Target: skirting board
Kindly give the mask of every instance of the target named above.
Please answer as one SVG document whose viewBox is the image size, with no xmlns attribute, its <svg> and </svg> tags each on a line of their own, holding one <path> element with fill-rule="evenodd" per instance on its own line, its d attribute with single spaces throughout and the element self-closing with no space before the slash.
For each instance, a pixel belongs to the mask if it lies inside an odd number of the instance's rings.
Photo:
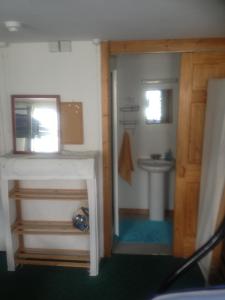
<svg viewBox="0 0 225 300">
<path fill-rule="evenodd" d="M 132 217 L 136 216 L 143 217 L 148 217 L 149 213 L 149 209 L 145 209 L 129 208 L 119 208 L 119 215 L 122 216 Z M 166 217 L 173 218 L 173 210 L 166 210 L 165 213 Z"/>
</svg>

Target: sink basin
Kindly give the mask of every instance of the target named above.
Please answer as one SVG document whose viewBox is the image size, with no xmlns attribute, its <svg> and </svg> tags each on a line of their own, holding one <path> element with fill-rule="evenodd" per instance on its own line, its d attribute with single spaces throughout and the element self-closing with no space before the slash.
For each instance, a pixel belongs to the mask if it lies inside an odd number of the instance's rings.
<svg viewBox="0 0 225 300">
<path fill-rule="evenodd" d="M 170 161 L 159 159 L 160 160 L 148 158 L 140 158 L 137 162 L 140 168 L 148 172 L 149 184 L 149 216 L 150 220 L 160 221 L 164 220 L 165 207 L 167 194 L 166 189 L 168 185 L 169 173 L 174 166 L 174 161 Z"/>
<path fill-rule="evenodd" d="M 145 158 L 141 158 L 137 161 L 140 168 L 141 168 L 148 172 L 153 173 L 153 172 L 155 173 L 168 172 L 172 169 L 174 165 L 174 161 L 161 160 L 157 160 Z"/>
</svg>

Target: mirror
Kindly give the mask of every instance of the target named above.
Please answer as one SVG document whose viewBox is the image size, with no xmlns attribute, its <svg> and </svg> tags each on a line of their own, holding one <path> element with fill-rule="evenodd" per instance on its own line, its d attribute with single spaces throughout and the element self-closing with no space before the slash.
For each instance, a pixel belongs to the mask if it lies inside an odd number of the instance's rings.
<svg viewBox="0 0 225 300">
<path fill-rule="evenodd" d="M 147 104 L 145 111 L 145 115 L 146 123 L 148 124 L 152 124 L 171 123 L 172 121 L 172 89 L 153 89 L 151 90 L 146 90 L 145 93 L 145 97 Z"/>
<path fill-rule="evenodd" d="M 13 132 L 13 139 L 14 153 L 48 153 L 59 152 L 60 144 L 60 128 L 59 119 L 60 97 L 59 95 L 50 95 L 46 96 L 40 95 L 12 95 L 12 110 Z"/>
</svg>

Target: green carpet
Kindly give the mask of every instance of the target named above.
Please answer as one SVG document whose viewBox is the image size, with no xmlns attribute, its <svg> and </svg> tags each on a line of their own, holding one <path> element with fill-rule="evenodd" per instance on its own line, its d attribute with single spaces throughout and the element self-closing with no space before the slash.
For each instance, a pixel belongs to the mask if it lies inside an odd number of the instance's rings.
<svg viewBox="0 0 225 300">
<path fill-rule="evenodd" d="M 154 256 L 122 255 L 114 255 L 110 258 L 106 258 L 101 261 L 100 272 L 99 276 L 95 277 L 89 277 L 87 270 L 53 267 L 40 267 L 26 266 L 18 268 L 16 272 L 6 272 L 5 254 L 1 253 L 0 258 L 0 291 L 1 299 L 8 300 L 8 299 L 51 300 L 127 300 L 140 300 L 148 299 L 150 295 L 154 293 L 164 278 L 176 267 L 182 263 L 183 259 L 176 259 L 170 256 Z M 198 267 L 196 267 L 187 273 L 175 283 L 172 289 L 178 289 L 200 287 L 204 286 L 204 281 L 202 276 Z"/>
</svg>

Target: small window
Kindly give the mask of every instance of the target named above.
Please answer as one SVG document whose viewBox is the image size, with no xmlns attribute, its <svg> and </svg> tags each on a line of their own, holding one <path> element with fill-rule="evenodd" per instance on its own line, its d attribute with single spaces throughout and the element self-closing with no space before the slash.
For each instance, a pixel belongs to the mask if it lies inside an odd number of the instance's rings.
<svg viewBox="0 0 225 300">
<path fill-rule="evenodd" d="M 147 90 L 145 93 L 145 97 L 147 102 L 147 106 L 145 111 L 145 115 L 146 123 L 149 124 L 172 123 L 172 89 L 156 89 L 154 90 Z"/>
</svg>

